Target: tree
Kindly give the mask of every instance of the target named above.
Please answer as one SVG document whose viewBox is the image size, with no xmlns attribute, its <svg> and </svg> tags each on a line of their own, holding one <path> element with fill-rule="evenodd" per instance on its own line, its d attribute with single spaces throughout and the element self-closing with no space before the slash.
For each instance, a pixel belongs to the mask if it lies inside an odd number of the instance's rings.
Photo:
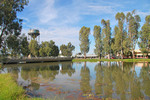
<svg viewBox="0 0 150 100">
<path fill-rule="evenodd" d="M 150 50 L 150 15 L 148 15 L 147 17 L 146 15 L 145 21 L 146 21 L 144 25 L 142 26 L 140 34 L 140 39 L 139 46 L 141 50 L 143 53 L 143 54 L 146 53 L 148 57 L 148 54 Z"/>
<path fill-rule="evenodd" d="M 17 57 L 17 54 L 19 57 L 20 53 L 20 48 L 19 43 L 20 41 L 16 35 L 9 35 L 7 38 L 6 43 L 7 41 L 7 46 L 9 50 L 9 52 L 10 52 L 12 57 Z"/>
<path fill-rule="evenodd" d="M 6 37 L 5 36 L 9 34 L 13 34 L 17 36 L 20 35 L 22 27 L 22 19 L 17 18 L 17 13 L 23 11 L 24 7 L 24 6 L 28 4 L 28 0 L 1 0 L 0 3 L 0 49 L 2 46 L 3 41 L 7 40 L 6 39 Z"/>
<path fill-rule="evenodd" d="M 58 46 L 56 46 L 54 41 L 52 39 L 50 42 L 51 53 L 50 51 L 50 56 L 58 56 L 59 54 L 59 50 Z"/>
<path fill-rule="evenodd" d="M 66 44 L 65 46 L 63 43 L 60 47 L 61 52 L 63 56 L 72 56 L 72 52 L 75 48 L 76 47 L 72 45 L 70 41 L 67 46 Z"/>
<path fill-rule="evenodd" d="M 41 56 L 43 57 L 48 56 L 58 56 L 59 55 L 59 51 L 58 46 L 56 46 L 54 41 L 51 40 L 50 42 L 45 41 L 44 43 L 43 41 L 39 50 L 40 57 Z"/>
<path fill-rule="evenodd" d="M 29 48 L 31 55 L 35 56 L 36 57 L 37 57 L 39 52 L 38 53 L 39 49 L 39 45 L 37 41 L 35 40 L 31 40 L 29 44 Z"/>
<path fill-rule="evenodd" d="M 23 56 L 27 57 L 28 56 L 30 52 L 29 48 L 29 44 L 27 40 L 27 38 L 24 33 L 20 38 L 20 48 L 21 50 L 20 51 Z"/>
<path fill-rule="evenodd" d="M 111 45 L 111 32 L 110 21 L 109 20 L 105 21 L 103 18 L 101 21 L 101 23 L 103 26 L 102 33 L 104 36 L 104 42 L 105 40 L 104 44 L 104 48 L 105 54 L 108 54 L 108 59 L 110 59 Z"/>
<path fill-rule="evenodd" d="M 123 12 L 120 13 L 118 12 L 115 17 L 116 19 L 117 21 L 118 19 L 118 26 L 115 26 L 114 30 L 115 34 L 115 40 L 114 47 L 116 48 L 114 48 L 116 52 L 120 52 L 121 56 L 121 59 L 123 59 L 123 56 L 126 51 L 126 50 L 128 47 L 127 46 L 129 45 L 126 44 L 128 39 L 127 38 L 127 32 L 126 32 L 124 27 L 125 25 L 124 26 L 125 20 L 125 16 Z"/>
<path fill-rule="evenodd" d="M 81 53 L 85 54 L 84 55 L 85 60 L 86 58 L 86 53 L 90 52 L 89 51 L 90 40 L 89 42 L 89 40 L 90 28 L 83 26 L 80 31 L 79 33 L 80 47 Z"/>
<path fill-rule="evenodd" d="M 94 50 L 95 54 L 97 54 L 101 60 L 102 51 L 103 49 L 103 45 L 102 38 L 103 40 L 101 32 L 101 27 L 96 25 L 94 27 L 94 35 L 93 33 L 95 40 L 95 45 L 96 49 Z"/>
<path fill-rule="evenodd" d="M 131 58 L 135 58 L 134 52 L 136 44 L 137 44 L 138 36 L 138 30 L 140 26 L 140 23 L 139 22 L 141 21 L 140 16 L 135 14 L 135 10 L 133 10 L 132 13 L 130 12 L 127 13 L 126 18 L 127 23 L 128 27 L 128 33 L 131 47 L 132 55 L 133 57 Z"/>
</svg>

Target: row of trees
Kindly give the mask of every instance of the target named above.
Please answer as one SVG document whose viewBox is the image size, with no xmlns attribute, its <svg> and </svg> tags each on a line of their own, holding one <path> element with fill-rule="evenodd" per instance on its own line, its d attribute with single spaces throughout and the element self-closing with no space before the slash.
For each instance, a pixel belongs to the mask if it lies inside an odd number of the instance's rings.
<svg viewBox="0 0 150 100">
<path fill-rule="evenodd" d="M 134 53 L 135 48 L 136 44 L 139 44 L 140 50 L 141 48 L 142 53 L 146 53 L 148 55 L 149 50 L 150 46 L 150 15 L 146 16 L 145 21 L 146 21 L 144 25 L 142 27 L 140 32 L 139 30 L 140 26 L 140 22 L 141 20 L 139 15 L 136 15 L 135 10 L 131 11 L 133 12 L 128 12 L 126 15 L 122 12 L 118 12 L 115 17 L 118 22 L 118 23 L 114 28 L 113 34 L 112 34 L 109 20 L 105 20 L 103 19 L 101 20 L 102 28 L 99 26 L 95 25 L 94 27 L 94 31 L 93 35 L 95 40 L 95 47 L 96 49 L 94 50 L 95 54 L 97 54 L 100 59 L 102 55 L 108 55 L 108 59 L 110 59 L 110 54 L 115 54 L 120 53 L 122 60 L 124 55 L 128 56 L 130 52 L 131 53 L 133 58 L 135 58 Z M 80 31 L 79 33 L 80 47 L 81 53 L 84 54 L 85 59 L 86 57 L 86 53 L 90 52 L 89 51 L 90 42 L 89 40 L 90 28 L 83 26 Z"/>
<path fill-rule="evenodd" d="M 26 57 L 30 54 L 35 57 L 39 57 L 37 56 L 43 57 L 54 56 L 58 56 L 59 54 L 59 50 L 58 46 L 56 46 L 54 41 L 52 40 L 43 42 L 40 44 L 35 40 L 34 39 L 29 42 L 27 41 L 27 37 L 23 34 L 22 36 L 18 36 L 18 37 L 15 35 L 9 35 L 4 43 L 3 47 L 1 51 L 2 56 L 21 57 L 20 56 Z M 72 56 L 72 51 L 76 48 L 69 42 L 67 45 L 63 44 L 60 46 L 61 54 L 64 56 Z"/>
</svg>

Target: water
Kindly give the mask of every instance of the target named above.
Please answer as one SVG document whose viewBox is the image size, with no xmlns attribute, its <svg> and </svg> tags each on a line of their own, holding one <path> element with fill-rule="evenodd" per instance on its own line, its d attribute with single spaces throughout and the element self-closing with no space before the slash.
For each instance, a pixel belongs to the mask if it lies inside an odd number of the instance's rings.
<svg viewBox="0 0 150 100">
<path fill-rule="evenodd" d="M 37 96 L 43 98 L 51 98 L 69 100 L 77 100 L 92 99 L 97 100 L 105 98 L 106 99 L 119 99 L 123 100 L 150 99 L 150 63 L 136 63 L 114 62 L 96 62 L 92 63 L 88 62 L 75 63 L 69 62 L 61 62 L 57 63 L 28 64 L 14 65 L 5 65 L 5 68 L 2 70 L 0 70 L 0 73 L 11 73 L 11 74 L 17 82 L 20 85 L 24 87 L 28 90 L 28 94 L 32 96 Z"/>
</svg>

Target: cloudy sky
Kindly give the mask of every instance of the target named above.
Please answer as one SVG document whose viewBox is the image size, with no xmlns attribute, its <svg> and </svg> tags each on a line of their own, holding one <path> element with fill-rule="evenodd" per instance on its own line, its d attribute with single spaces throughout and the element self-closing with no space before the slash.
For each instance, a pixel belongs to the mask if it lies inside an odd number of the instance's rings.
<svg viewBox="0 0 150 100">
<path fill-rule="evenodd" d="M 23 28 L 22 33 L 26 33 L 27 34 L 29 29 L 39 29 L 41 34 L 40 37 L 40 41 L 48 41 L 53 40 L 57 43 L 55 44 L 59 46 L 62 44 L 66 44 L 69 42 L 76 46 L 74 53 L 80 52 L 79 43 L 79 30 L 80 30 L 82 26 L 90 27 L 91 29 L 90 41 L 91 41 L 89 54 L 93 54 L 94 44 L 95 46 L 93 35 L 92 37 L 93 32 L 93 28 L 95 25 L 99 25 L 102 27 L 101 23 L 100 23 L 102 19 L 108 20 L 109 18 L 111 24 L 112 32 L 113 34 L 113 29 L 117 22 L 115 19 L 115 14 L 118 12 L 123 12 L 125 13 L 130 12 L 134 9 L 136 9 L 136 14 L 139 14 L 142 20 L 141 25 L 143 25 L 145 16 L 150 15 L 150 0 L 30 0 L 29 3 L 22 12 L 18 14 L 18 17 L 23 19 Z"/>
</svg>

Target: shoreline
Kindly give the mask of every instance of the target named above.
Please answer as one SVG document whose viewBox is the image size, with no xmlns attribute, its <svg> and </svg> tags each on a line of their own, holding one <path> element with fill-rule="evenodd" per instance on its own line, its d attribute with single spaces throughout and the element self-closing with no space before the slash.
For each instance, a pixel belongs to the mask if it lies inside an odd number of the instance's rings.
<svg viewBox="0 0 150 100">
<path fill-rule="evenodd" d="M 108 61 L 113 62 L 117 61 L 130 62 L 150 62 L 150 59 L 76 59 L 76 58 L 71 61 L 73 62 L 91 62 L 104 61 Z"/>
</svg>

